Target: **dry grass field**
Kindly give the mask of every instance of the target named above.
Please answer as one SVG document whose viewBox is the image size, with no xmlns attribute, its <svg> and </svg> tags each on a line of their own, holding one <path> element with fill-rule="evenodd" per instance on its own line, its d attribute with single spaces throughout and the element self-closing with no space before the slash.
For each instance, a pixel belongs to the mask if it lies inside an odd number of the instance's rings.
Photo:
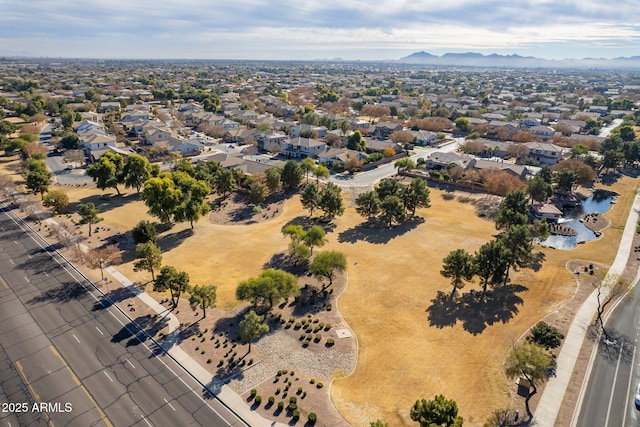
<svg viewBox="0 0 640 427">
<path fill-rule="evenodd" d="M 574 258 L 608 264 L 612 261 L 636 187 L 636 180 L 625 177 L 607 188 L 622 194 L 617 203 L 607 215 L 612 221 L 600 240 L 581 245 L 573 251 L 542 249 L 546 261 L 539 271 L 526 270 L 512 275 L 512 285 L 493 293 L 486 303 L 480 305 L 470 291 L 478 288 L 477 284 L 469 285 L 456 295 L 464 301 L 453 307 L 434 300 L 438 291 L 450 292 L 450 283 L 439 274 L 443 258 L 452 250 L 460 248 L 473 252 L 496 233 L 492 222 L 478 217 L 473 204 L 443 197 L 443 191 L 431 190 L 432 207 L 418 212 L 425 220 L 388 230 L 373 230 L 362 227 L 363 220 L 351 207 L 336 221 L 325 249 L 337 249 L 346 253 L 349 263 L 349 285 L 337 305 L 359 340 L 358 368 L 350 375 L 333 381 L 331 397 L 336 407 L 352 426 L 366 426 L 378 418 L 394 426 L 414 425 L 407 413 L 416 399 L 442 394 L 456 400 L 466 425 L 482 425 L 493 409 L 509 407 L 511 399 L 508 382 L 502 373 L 502 361 L 511 344 L 536 322 L 568 300 L 575 290 L 574 280 L 564 265 Z M 266 222 L 250 225 L 222 225 L 200 220 L 192 232 L 187 224 L 178 224 L 160 236 L 159 242 L 164 251 L 163 263 L 189 272 L 192 284 L 218 285 L 218 308 L 229 309 L 239 305 L 234 296 L 238 281 L 257 275 L 272 255 L 286 249 L 287 243 L 280 231 L 283 225 L 305 215 L 297 197 L 286 203 L 282 215 Z M 125 232 L 146 216 L 145 206 L 130 192 L 123 197 L 107 201 L 90 188 L 69 188 L 68 193 L 72 202 L 96 200 L 106 224 Z M 130 257 L 119 269 L 132 279 L 143 283 L 149 280 L 148 272 L 134 273 Z"/>
</svg>

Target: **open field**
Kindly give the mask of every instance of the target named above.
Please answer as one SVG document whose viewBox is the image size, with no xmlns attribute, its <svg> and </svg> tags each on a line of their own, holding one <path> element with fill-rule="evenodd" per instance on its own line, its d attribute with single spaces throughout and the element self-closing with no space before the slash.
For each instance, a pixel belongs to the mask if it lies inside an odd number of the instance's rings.
<svg viewBox="0 0 640 427">
<path fill-rule="evenodd" d="M 446 199 L 441 191 L 431 190 L 432 207 L 418 212 L 425 220 L 387 230 L 373 230 L 361 227 L 363 220 L 351 207 L 335 221 L 336 227 L 328 236 L 329 242 L 324 249 L 337 249 L 346 253 L 349 263 L 349 286 L 337 305 L 357 336 L 359 345 L 358 365 L 354 373 L 333 382 L 330 395 L 336 407 L 349 423 L 355 426 L 366 426 L 378 417 L 393 426 L 412 425 L 407 413 L 414 401 L 441 393 L 456 400 L 467 425 L 481 425 L 493 409 L 508 407 L 511 399 L 508 383 L 502 373 L 502 360 L 513 340 L 518 339 L 529 327 L 570 298 L 575 290 L 574 279 L 564 265 L 573 258 L 608 264 L 612 261 L 636 187 L 636 181 L 625 177 L 607 188 L 622 194 L 608 216 L 612 220 L 601 239 L 568 251 L 542 249 L 546 259 L 541 271 L 526 270 L 512 275 L 512 284 L 483 305 L 474 304 L 468 292 L 478 286 L 471 284 L 461 291 L 469 304 L 445 314 L 433 301 L 438 291 L 450 292 L 449 282 L 440 276 L 441 261 L 449 251 L 462 247 L 473 252 L 496 233 L 492 222 L 477 217 L 473 204 Z M 218 308 L 229 309 L 239 305 L 234 296 L 238 281 L 258 274 L 272 255 L 286 249 L 287 243 L 279 231 L 283 225 L 306 214 L 296 197 L 286 203 L 283 214 L 266 222 L 250 225 L 215 225 L 204 219 L 196 223 L 193 234 L 187 224 L 178 224 L 160 236 L 159 242 L 165 252 L 163 262 L 188 271 L 194 284 L 218 285 Z M 126 192 L 126 197 L 103 200 L 102 215 L 106 224 L 125 232 L 146 216 L 144 204 L 137 200 L 124 204 L 117 201 L 137 198 Z M 71 202 L 87 201 L 89 197 L 100 199 L 94 188 L 68 188 Z M 133 273 L 130 258 L 119 269 L 133 280 L 144 282 L 149 280 L 148 272 Z"/>
</svg>

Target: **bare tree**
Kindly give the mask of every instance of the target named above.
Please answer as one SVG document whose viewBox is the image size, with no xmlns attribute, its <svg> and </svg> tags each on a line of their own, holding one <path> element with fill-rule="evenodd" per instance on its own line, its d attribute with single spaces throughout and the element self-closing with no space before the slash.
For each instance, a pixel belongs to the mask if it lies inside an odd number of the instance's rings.
<svg viewBox="0 0 640 427">
<path fill-rule="evenodd" d="M 100 248 L 92 249 L 86 253 L 86 263 L 91 268 L 99 268 L 101 273 L 101 280 L 104 280 L 104 267 L 110 264 L 118 263 L 122 261 L 121 253 L 115 244 L 109 245 Z"/>
<path fill-rule="evenodd" d="M 594 324 L 602 333 L 607 341 L 612 337 L 605 327 L 603 316 L 607 307 L 611 302 L 616 300 L 628 292 L 630 286 L 621 279 L 619 275 L 613 275 L 611 276 L 607 276 L 602 280 L 599 281 L 596 287 L 598 305 L 596 319 Z"/>
</svg>

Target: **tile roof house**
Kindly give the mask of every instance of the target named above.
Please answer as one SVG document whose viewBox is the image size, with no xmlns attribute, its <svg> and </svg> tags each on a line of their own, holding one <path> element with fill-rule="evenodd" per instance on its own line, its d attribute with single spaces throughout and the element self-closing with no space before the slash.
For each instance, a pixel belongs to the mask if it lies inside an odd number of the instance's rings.
<svg viewBox="0 0 640 427">
<path fill-rule="evenodd" d="M 291 138 L 282 142 L 281 145 L 281 151 L 285 156 L 294 158 L 317 157 L 317 154 L 325 150 L 327 146 L 324 142 L 311 138 L 303 138 L 299 137 L 297 138 Z"/>
<path fill-rule="evenodd" d="M 542 164 L 552 165 L 555 164 L 562 159 L 562 157 L 564 150 L 560 147 L 556 145 L 551 143 L 535 142 L 530 142 L 526 144 L 526 145 L 529 150 L 529 157 L 533 158 Z"/>
</svg>

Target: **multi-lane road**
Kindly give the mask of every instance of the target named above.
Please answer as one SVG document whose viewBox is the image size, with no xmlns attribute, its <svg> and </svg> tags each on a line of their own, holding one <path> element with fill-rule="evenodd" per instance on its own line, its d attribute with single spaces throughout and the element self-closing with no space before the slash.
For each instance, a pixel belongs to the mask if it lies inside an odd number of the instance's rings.
<svg viewBox="0 0 640 427">
<path fill-rule="evenodd" d="M 105 302 L 101 294 L 20 221 L 10 209 L 0 211 L 0 426 L 180 426 L 195 425 L 218 426 L 246 426 L 228 408 L 207 393 L 185 370 L 166 355 L 116 307 Z M 141 321 L 161 321 L 157 319 L 137 319 Z"/>
<path fill-rule="evenodd" d="M 639 334 L 638 325 L 640 325 L 640 286 L 636 283 L 630 295 L 626 296 L 612 313 L 607 323 L 607 329 L 613 336 L 610 340 L 602 339 L 598 346 L 596 354 L 578 416 L 576 426 L 583 427 L 628 427 L 640 425 L 640 412 L 636 408 L 634 403 L 635 389 L 640 380 L 640 354 L 637 350 Z"/>
</svg>

